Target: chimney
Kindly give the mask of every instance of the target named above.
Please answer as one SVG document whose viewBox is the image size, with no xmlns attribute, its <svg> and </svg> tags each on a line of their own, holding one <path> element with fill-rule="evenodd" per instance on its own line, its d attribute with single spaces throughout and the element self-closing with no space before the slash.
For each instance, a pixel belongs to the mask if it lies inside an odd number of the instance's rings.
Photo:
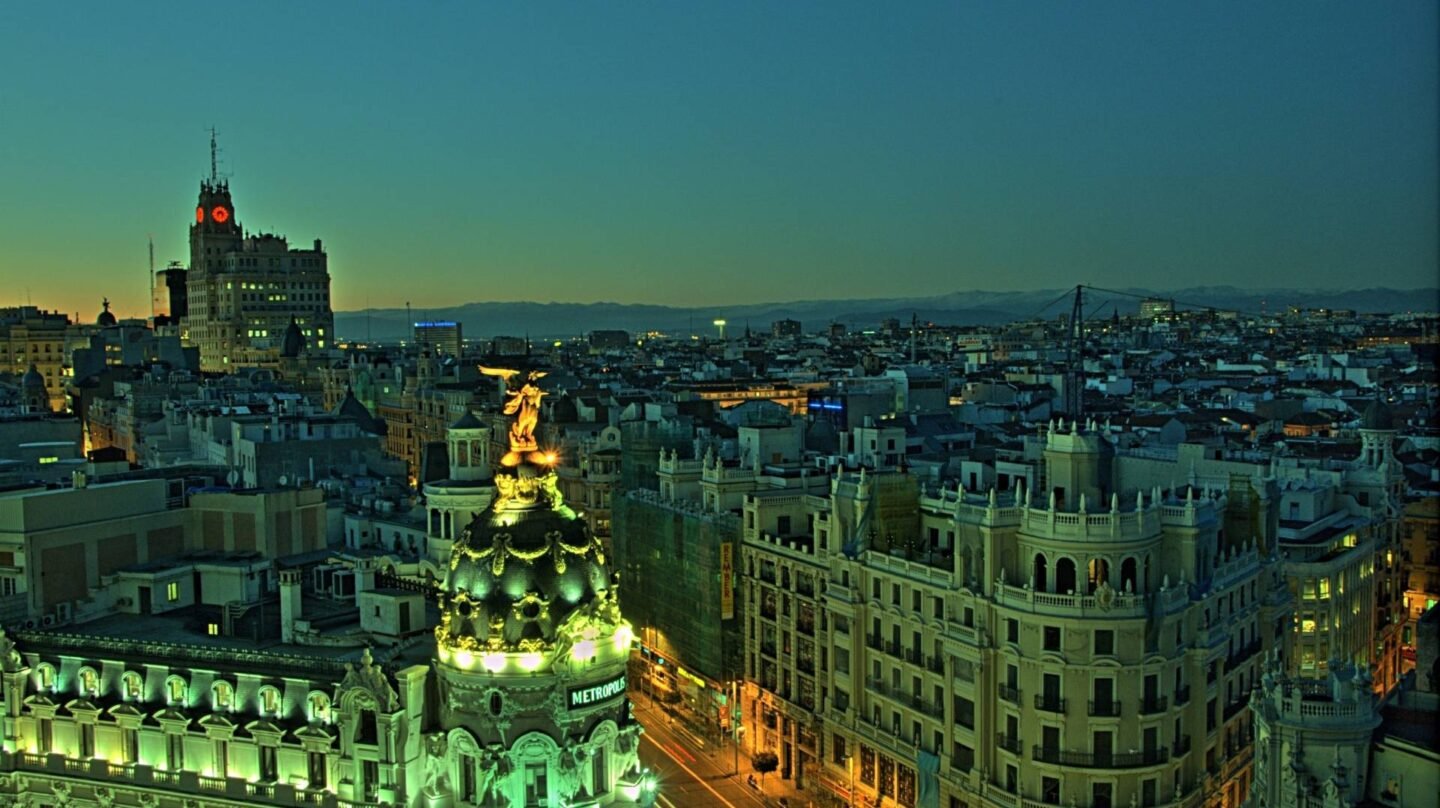
<svg viewBox="0 0 1440 808">
<path fill-rule="evenodd" d="M 279 576 L 282 641 L 286 643 L 294 642 L 295 624 L 302 616 L 302 600 L 301 571 L 297 569 L 281 570 Z"/>
</svg>

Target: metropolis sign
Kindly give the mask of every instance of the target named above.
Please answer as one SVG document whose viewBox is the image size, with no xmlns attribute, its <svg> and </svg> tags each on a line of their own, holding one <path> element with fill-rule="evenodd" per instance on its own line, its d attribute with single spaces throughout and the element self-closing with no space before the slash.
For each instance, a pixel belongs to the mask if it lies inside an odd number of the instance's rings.
<svg viewBox="0 0 1440 808">
<path fill-rule="evenodd" d="M 626 675 L 622 673 L 614 678 L 592 685 L 574 687 L 568 688 L 568 708 L 572 710 L 587 707 L 623 695 L 626 691 Z"/>
</svg>

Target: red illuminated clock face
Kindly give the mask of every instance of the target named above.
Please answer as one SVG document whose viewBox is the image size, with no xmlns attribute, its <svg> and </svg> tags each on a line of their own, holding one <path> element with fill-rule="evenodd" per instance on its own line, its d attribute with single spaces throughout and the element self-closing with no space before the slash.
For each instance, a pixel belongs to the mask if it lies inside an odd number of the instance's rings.
<svg viewBox="0 0 1440 808">
<path fill-rule="evenodd" d="M 203 223 L 204 219 L 204 211 L 203 206 L 198 206 L 196 212 L 196 219 L 197 223 Z"/>
<path fill-rule="evenodd" d="M 218 223 L 223 223 L 227 221 L 229 217 L 228 211 L 223 207 L 218 206 L 213 209 L 211 214 L 212 220 Z"/>
</svg>

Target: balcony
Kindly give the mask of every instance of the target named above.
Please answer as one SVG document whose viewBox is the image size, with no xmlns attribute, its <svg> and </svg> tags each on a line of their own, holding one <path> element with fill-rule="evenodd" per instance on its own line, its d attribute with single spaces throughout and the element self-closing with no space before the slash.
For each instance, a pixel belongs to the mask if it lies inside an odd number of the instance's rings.
<svg viewBox="0 0 1440 808">
<path fill-rule="evenodd" d="M 1228 721 L 1241 712 L 1248 708 L 1249 704 L 1248 698 L 1242 697 L 1231 703 L 1226 706 L 1223 713 L 1224 720 Z"/>
<path fill-rule="evenodd" d="M 1186 735 L 1178 739 L 1172 746 L 1172 757 L 1179 758 L 1189 753 L 1192 744 L 1190 736 Z"/>
<path fill-rule="evenodd" d="M 1000 699 L 1019 706 L 1021 694 L 1020 689 L 1006 685 L 1000 685 L 998 688 L 998 694 Z"/>
<path fill-rule="evenodd" d="M 1190 700 L 1191 693 L 1191 689 L 1188 685 L 1175 690 L 1175 702 L 1177 706 L 1188 704 Z"/>
<path fill-rule="evenodd" d="M 897 659 L 903 659 L 900 643 L 892 640 L 885 643 L 884 649 L 887 654 Z"/>
<path fill-rule="evenodd" d="M 906 662 L 916 666 L 923 666 L 924 662 L 924 657 L 918 649 L 912 648 L 904 651 L 903 657 Z"/>
<path fill-rule="evenodd" d="M 944 662 L 942 657 L 936 656 L 927 656 L 925 659 L 925 666 L 927 670 L 934 673 L 943 675 L 944 671 Z"/>
<path fill-rule="evenodd" d="M 1142 697 L 1139 703 L 1139 713 L 1142 715 L 1152 715 L 1166 712 L 1168 709 L 1169 701 L 1166 696 L 1153 695 L 1148 697 Z"/>
<path fill-rule="evenodd" d="M 878 651 L 883 651 L 883 641 L 879 635 L 871 634 L 867 634 L 865 643 L 868 648 Z"/>
<path fill-rule="evenodd" d="M 1059 696 L 1043 694 L 1036 694 L 1034 698 L 1034 703 L 1035 709 L 1048 712 L 1057 713 L 1065 713 L 1065 699 Z"/>
<path fill-rule="evenodd" d="M 1092 700 L 1089 702 L 1088 715 L 1096 717 L 1119 717 L 1122 711 L 1120 702 L 1114 699 L 1107 701 L 1098 701 Z"/>
<path fill-rule="evenodd" d="M 1042 747 L 1037 745 L 1032 748 L 1033 759 L 1040 762 L 1083 768 L 1116 769 L 1142 768 L 1166 763 L 1169 759 L 1169 750 L 1164 748 L 1135 753 L 1098 753 L 1072 752 Z"/>
<path fill-rule="evenodd" d="M 998 734 L 996 737 L 997 746 L 1016 755 L 1022 754 L 1022 742 L 1020 738 L 1010 736 L 1003 734 Z"/>
</svg>

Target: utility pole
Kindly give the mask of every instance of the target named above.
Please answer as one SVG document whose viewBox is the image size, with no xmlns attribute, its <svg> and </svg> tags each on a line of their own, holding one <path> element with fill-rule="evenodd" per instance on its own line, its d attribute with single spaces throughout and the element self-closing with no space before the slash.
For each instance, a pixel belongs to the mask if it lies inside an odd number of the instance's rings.
<svg viewBox="0 0 1440 808">
<path fill-rule="evenodd" d="M 150 302 L 150 317 L 152 329 L 154 325 L 155 311 L 155 269 L 154 254 L 153 233 L 148 238 L 149 260 L 149 280 Z"/>
</svg>

